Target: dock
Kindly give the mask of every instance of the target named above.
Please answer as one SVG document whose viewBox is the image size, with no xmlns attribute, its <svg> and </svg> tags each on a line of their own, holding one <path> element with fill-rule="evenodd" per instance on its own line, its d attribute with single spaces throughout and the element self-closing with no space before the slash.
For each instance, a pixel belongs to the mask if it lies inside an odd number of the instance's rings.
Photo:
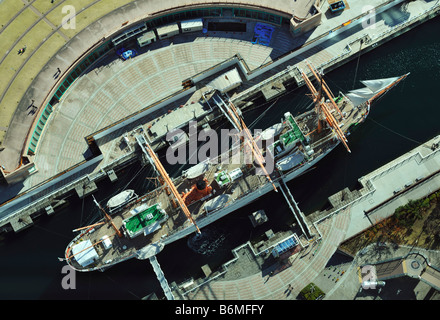
<svg viewBox="0 0 440 320">
<path fill-rule="evenodd" d="M 423 198 L 440 189 L 440 148 L 436 146 L 440 141 L 440 136 L 436 136 L 414 149 L 359 179 L 362 188 L 352 191 L 345 189 L 328 198 L 333 207 L 327 210 L 315 212 L 307 216 L 309 223 L 318 224 L 334 215 L 349 212 L 351 223 L 345 235 L 344 241 L 355 236 L 371 226 L 392 215 L 397 208 L 405 204 L 410 200 Z"/>
<path fill-rule="evenodd" d="M 320 274 L 341 243 L 367 229 L 384 219 L 392 215 L 397 207 L 406 203 L 411 199 L 419 199 L 440 189 L 440 181 L 438 177 L 440 165 L 440 148 L 436 147 L 440 140 L 440 136 L 436 136 L 421 145 L 359 179 L 362 186 L 359 190 L 352 191 L 345 189 L 329 197 L 329 201 L 334 207 L 327 210 L 314 212 L 303 219 L 299 216 L 300 208 L 292 210 L 298 214 L 298 221 L 317 232 L 310 241 L 298 240 L 302 248 L 298 253 L 292 248 L 283 259 L 270 260 L 270 252 L 276 243 L 280 243 L 292 237 L 293 230 L 277 233 L 258 243 L 247 242 L 233 250 L 234 259 L 226 262 L 217 270 L 212 270 L 212 275 L 192 280 L 190 285 L 176 285 L 174 291 L 179 299 L 286 299 L 285 291 L 286 285 L 291 285 L 296 293 L 309 283 L 314 281 Z M 438 266 L 431 265 L 423 252 L 430 250 L 418 250 L 402 246 L 403 255 L 380 261 L 373 261 L 368 254 L 362 257 L 363 265 L 374 265 L 377 270 L 378 280 L 386 280 L 406 276 L 415 278 L 438 290 L 439 286 L 440 272 Z M 242 255 L 250 255 L 249 259 L 242 259 Z M 358 268 L 359 279 L 363 278 Z M 297 294 L 293 294 L 289 299 L 294 299 Z M 288 203 L 292 201 L 286 193 Z M 358 290 L 362 281 L 358 281 Z"/>
<path fill-rule="evenodd" d="M 372 3 L 376 14 L 374 28 L 361 28 L 364 23 L 372 23 L 368 12 L 362 12 L 362 2 L 350 2 L 350 10 L 345 10 L 340 16 L 328 18 L 323 14 L 321 24 L 312 31 L 305 42 L 299 43 L 302 39 L 293 37 L 290 32 L 281 28 L 274 31 L 272 46 L 255 46 L 245 39 L 254 33 L 245 33 L 238 35 L 221 33 L 186 42 L 188 38 L 182 36 L 180 45 L 164 46 L 156 43 L 151 46 L 151 54 L 140 56 L 124 65 L 116 63 L 104 71 L 108 77 L 133 86 L 132 79 L 125 76 L 131 72 L 141 72 L 137 63 L 145 60 L 171 68 L 174 62 L 163 58 L 183 53 L 198 60 L 198 54 L 207 54 L 201 49 L 207 44 L 214 58 L 197 72 L 191 67 L 181 68 L 179 79 L 169 79 L 170 73 L 164 72 L 157 76 L 162 84 L 170 82 L 169 86 L 154 86 L 156 95 L 152 95 L 150 90 L 142 91 L 146 95 L 139 98 L 139 102 L 125 101 L 121 104 L 109 103 L 120 99 L 121 87 L 111 88 L 106 78 L 92 73 L 80 79 L 66 93 L 65 98 L 59 101 L 54 112 L 44 128 L 44 132 L 35 151 L 35 167 L 48 170 L 36 170 L 21 185 L 1 186 L 0 231 L 22 230 L 12 227 L 11 221 L 28 221 L 28 218 L 74 193 L 82 197 L 94 192 L 96 182 L 106 178 L 116 181 L 117 172 L 139 158 L 139 154 L 124 142 L 135 139 L 126 133 L 138 130 L 146 132 L 153 127 L 157 136 L 151 144 L 157 148 L 167 146 L 160 136 L 167 132 L 157 121 L 170 115 L 177 121 L 175 125 L 181 126 L 191 119 L 196 120 L 198 125 L 210 124 L 216 117 L 220 119 L 222 115 L 215 106 L 213 112 L 207 113 L 198 103 L 202 97 L 192 97 L 200 89 L 217 77 L 234 68 L 239 71 L 242 82 L 230 99 L 240 108 L 251 107 L 253 100 L 263 96 L 267 100 L 273 100 L 289 86 L 303 86 L 299 71 L 305 69 L 305 60 L 311 62 L 319 70 L 328 72 L 389 40 L 438 15 L 440 7 L 438 3 L 421 1 L 385 1 L 377 0 Z M 82 114 L 68 115 L 72 110 L 88 103 L 89 95 L 80 93 L 103 87 L 106 92 L 96 91 L 96 98 L 91 101 L 94 106 Z M 226 56 L 222 50 L 217 50 L 218 46 L 231 49 L 239 46 L 243 49 L 236 52 L 228 50 Z M 152 80 L 150 76 L 139 85 L 149 89 Z M 84 127 L 95 128 L 95 123 L 102 123 L 96 132 L 84 131 Z M 72 107 L 67 110 L 64 106 L 70 97 L 74 100 Z M 60 154 L 69 152 L 68 160 L 59 158 Z M 269 50 L 276 50 L 277 54 L 272 60 Z M 99 120 L 100 113 L 107 121 Z M 60 131 L 60 127 L 72 129 Z M 111 96 L 112 92 L 117 92 L 117 96 Z M 133 113 L 135 105 L 139 108 Z M 67 132 L 74 140 L 67 137 Z M 63 145 L 65 139 L 69 144 Z"/>
</svg>

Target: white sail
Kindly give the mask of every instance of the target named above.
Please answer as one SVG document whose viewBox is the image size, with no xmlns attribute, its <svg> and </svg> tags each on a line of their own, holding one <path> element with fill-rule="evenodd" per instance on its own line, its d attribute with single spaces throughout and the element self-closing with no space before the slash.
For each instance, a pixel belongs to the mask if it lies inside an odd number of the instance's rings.
<svg viewBox="0 0 440 320">
<path fill-rule="evenodd" d="M 376 91 L 372 91 L 368 88 L 367 87 L 363 88 L 350 91 L 349 92 L 349 93 L 354 94 L 358 96 L 363 97 L 368 99 L 372 97 L 376 94 Z"/>
<path fill-rule="evenodd" d="M 367 97 L 363 97 L 358 95 L 354 93 L 347 93 L 345 96 L 352 102 L 355 107 L 356 107 L 366 102 L 369 98 Z"/>
<path fill-rule="evenodd" d="M 358 106 L 364 103 L 368 100 L 372 98 L 382 90 L 400 78 L 398 77 L 389 78 L 372 80 L 367 80 L 361 81 L 366 87 L 354 90 L 349 91 L 345 96 L 350 99 L 354 105 L 354 106 Z"/>
<path fill-rule="evenodd" d="M 362 83 L 366 86 L 373 92 L 377 92 L 385 88 L 391 84 L 395 81 L 399 79 L 399 77 L 391 77 L 393 78 L 388 78 L 372 80 L 365 80 L 360 82 Z"/>
</svg>

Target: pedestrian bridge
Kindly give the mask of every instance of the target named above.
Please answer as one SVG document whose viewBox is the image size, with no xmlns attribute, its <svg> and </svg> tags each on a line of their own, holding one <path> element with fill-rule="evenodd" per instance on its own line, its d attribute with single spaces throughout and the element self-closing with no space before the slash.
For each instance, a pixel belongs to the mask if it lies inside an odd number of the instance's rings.
<svg viewBox="0 0 440 320">
<path fill-rule="evenodd" d="M 156 258 L 156 256 L 153 256 L 149 258 L 150 262 L 153 267 L 154 272 L 155 272 L 158 279 L 167 299 L 169 300 L 173 300 L 175 299 L 168 284 L 168 282 L 165 277 L 163 272 Z"/>
</svg>

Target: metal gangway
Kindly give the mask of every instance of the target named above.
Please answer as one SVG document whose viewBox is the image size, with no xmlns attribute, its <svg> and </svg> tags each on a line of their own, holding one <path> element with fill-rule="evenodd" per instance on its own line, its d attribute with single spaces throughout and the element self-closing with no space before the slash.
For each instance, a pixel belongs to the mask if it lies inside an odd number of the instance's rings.
<svg viewBox="0 0 440 320">
<path fill-rule="evenodd" d="M 304 216 L 293 197 L 283 179 L 280 179 L 279 186 L 279 187 L 289 206 L 289 207 L 293 213 L 303 233 L 308 240 L 310 235 L 311 237 L 311 232 L 308 226 Z"/>
<path fill-rule="evenodd" d="M 175 300 L 174 295 L 173 295 L 170 287 L 169 286 L 168 282 L 165 277 L 163 272 L 156 258 L 156 256 L 153 256 L 149 258 L 149 260 L 157 277 L 167 299 L 170 300 Z"/>
</svg>

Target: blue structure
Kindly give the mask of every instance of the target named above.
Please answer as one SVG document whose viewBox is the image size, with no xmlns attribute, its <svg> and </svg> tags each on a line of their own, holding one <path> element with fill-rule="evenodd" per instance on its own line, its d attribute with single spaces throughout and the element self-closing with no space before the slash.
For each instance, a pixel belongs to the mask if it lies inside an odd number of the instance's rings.
<svg viewBox="0 0 440 320">
<path fill-rule="evenodd" d="M 276 245 L 272 251 L 272 255 L 275 257 L 277 257 L 298 245 L 298 242 L 295 237 L 295 234 L 292 235 L 292 236 L 284 240 Z"/>
<path fill-rule="evenodd" d="M 252 42 L 254 44 L 259 44 L 267 46 L 269 46 L 274 29 L 272 26 L 259 23 L 256 23 L 254 30 L 254 36 Z"/>
<path fill-rule="evenodd" d="M 344 1 L 340 1 L 330 4 L 330 8 L 331 12 L 335 12 L 343 10 L 346 8 Z"/>
<path fill-rule="evenodd" d="M 130 58 L 134 58 L 137 54 L 137 52 L 135 50 L 131 49 L 132 50 L 127 50 L 123 52 L 121 56 L 124 61 Z"/>
</svg>

